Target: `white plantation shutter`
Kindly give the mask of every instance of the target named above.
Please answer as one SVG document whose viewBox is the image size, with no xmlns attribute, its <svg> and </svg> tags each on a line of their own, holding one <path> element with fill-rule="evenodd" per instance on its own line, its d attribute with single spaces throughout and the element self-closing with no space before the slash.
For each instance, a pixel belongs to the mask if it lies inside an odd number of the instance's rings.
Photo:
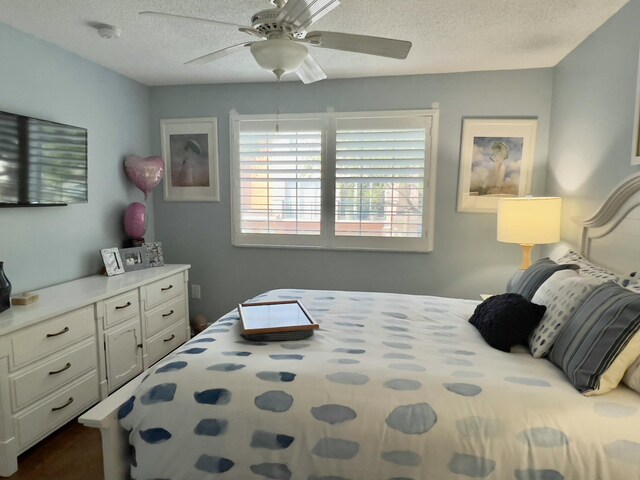
<svg viewBox="0 0 640 480">
<path fill-rule="evenodd" d="M 336 144 L 336 181 L 335 236 L 382 237 L 401 237 L 420 238 L 423 234 L 423 222 L 426 138 L 430 128 L 424 118 L 357 118 L 357 119 L 337 119 Z"/>
<path fill-rule="evenodd" d="M 240 233 L 247 234 L 293 235 L 321 235 L 321 157 L 322 135 L 321 127 L 318 121 L 296 122 L 279 122 L 277 133 L 274 121 L 244 121 L 240 123 L 239 142 L 240 220 Z"/>
<path fill-rule="evenodd" d="M 231 117 L 232 149 L 233 243 L 240 246 L 290 246 L 337 249 L 385 250 L 426 252 L 432 250 L 434 198 L 433 182 L 435 143 L 437 132 L 437 111 L 384 112 L 351 114 L 341 113 L 287 115 L 280 118 L 277 129 L 273 116 L 235 115 Z"/>
</svg>

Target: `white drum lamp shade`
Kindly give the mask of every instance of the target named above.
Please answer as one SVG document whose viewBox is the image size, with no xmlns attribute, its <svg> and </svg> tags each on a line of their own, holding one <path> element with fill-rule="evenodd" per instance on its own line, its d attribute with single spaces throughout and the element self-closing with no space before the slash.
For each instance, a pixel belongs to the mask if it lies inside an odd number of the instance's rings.
<svg viewBox="0 0 640 480">
<path fill-rule="evenodd" d="M 514 197 L 512 198 L 502 198 L 498 199 L 497 218 L 497 240 L 501 242 L 520 244 L 523 250 L 523 257 L 520 269 L 527 269 L 531 264 L 531 251 L 534 245 L 555 243 L 560 240 L 561 205 L 561 199 L 557 197 Z"/>
</svg>

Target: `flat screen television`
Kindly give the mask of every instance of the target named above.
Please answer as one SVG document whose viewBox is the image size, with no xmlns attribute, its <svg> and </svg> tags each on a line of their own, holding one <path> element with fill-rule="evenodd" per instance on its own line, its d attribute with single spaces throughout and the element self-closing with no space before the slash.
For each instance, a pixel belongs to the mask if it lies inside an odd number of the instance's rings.
<svg viewBox="0 0 640 480">
<path fill-rule="evenodd" d="M 87 179 L 87 130 L 82 128 L 15 114 L 0 111 L 0 207 L 27 206 L 52 206 L 76 203 L 84 203 L 88 202 Z"/>
</svg>

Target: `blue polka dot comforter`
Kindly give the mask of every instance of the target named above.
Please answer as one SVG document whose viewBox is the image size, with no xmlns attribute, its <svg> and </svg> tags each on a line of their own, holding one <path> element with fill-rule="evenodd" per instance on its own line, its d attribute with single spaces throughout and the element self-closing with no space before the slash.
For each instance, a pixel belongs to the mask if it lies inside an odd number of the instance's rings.
<svg viewBox="0 0 640 480">
<path fill-rule="evenodd" d="M 489 348 L 467 320 L 478 302 L 456 299 L 394 294 L 319 291 L 279 290 L 260 295 L 255 301 L 300 299 L 321 326 L 309 339 L 289 342 L 255 343 L 242 339 L 237 311 L 227 315 L 155 366 L 120 412 L 121 425 L 128 430 L 132 450 L 131 474 L 134 479 L 425 480 L 476 478 L 530 480 L 588 479 L 640 479 L 640 396 L 623 386 L 602 397 L 581 396 L 550 361 L 533 359 L 524 349 L 510 354 Z"/>
</svg>

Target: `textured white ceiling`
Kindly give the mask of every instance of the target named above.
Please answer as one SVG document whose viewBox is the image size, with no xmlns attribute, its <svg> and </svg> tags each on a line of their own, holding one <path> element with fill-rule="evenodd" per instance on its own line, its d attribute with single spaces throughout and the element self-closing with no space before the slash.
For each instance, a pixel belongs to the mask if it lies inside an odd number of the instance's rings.
<svg viewBox="0 0 640 480">
<path fill-rule="evenodd" d="M 574 48 L 622 7 L 629 0 L 342 0 L 342 5 L 312 26 L 310 30 L 327 30 L 397 38 L 414 42 L 407 60 L 397 60 L 352 53 L 313 48 L 311 52 L 330 79 L 379 76 L 550 67 L 555 65 Z M 0 21 L 66 49 L 147 85 L 159 85 L 272 81 L 276 78 L 256 65 L 248 49 L 207 65 L 182 65 L 186 61 L 218 49 L 252 39 L 234 28 L 189 21 L 137 15 L 139 11 L 151 10 L 215 19 L 249 26 L 251 14 L 273 6 L 265 0 L 0 0 Z M 108 40 L 99 37 L 91 24 L 102 23 L 115 25 L 122 30 L 121 38 Z M 294 75 L 287 75 L 283 80 L 298 80 Z"/>
</svg>

